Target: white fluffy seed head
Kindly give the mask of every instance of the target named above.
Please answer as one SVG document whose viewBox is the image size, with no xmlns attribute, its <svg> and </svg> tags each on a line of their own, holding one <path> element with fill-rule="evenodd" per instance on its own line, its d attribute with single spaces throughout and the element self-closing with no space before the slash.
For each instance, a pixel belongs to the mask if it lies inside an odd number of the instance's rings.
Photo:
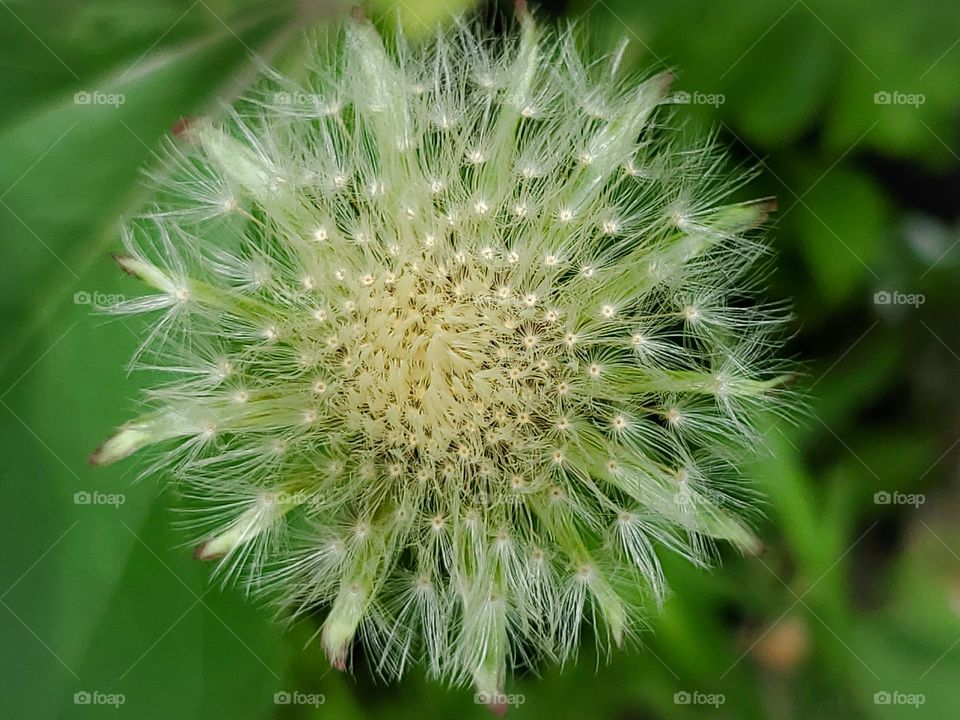
<svg viewBox="0 0 960 720">
<path fill-rule="evenodd" d="M 149 394 L 153 410 L 121 428 L 92 458 L 106 464 L 153 444 L 160 449 L 153 467 L 178 480 L 199 505 L 204 552 L 222 572 L 278 599 L 294 616 L 325 611 L 322 640 L 332 662 L 343 668 L 358 633 L 375 646 L 378 671 L 395 676 L 417 658 L 434 674 L 495 693 L 513 656 L 570 657 L 584 617 L 603 625 L 599 635 L 619 642 L 643 621 L 636 588 L 658 599 L 663 591 L 656 545 L 704 561 L 714 538 L 751 550 L 755 542 L 736 512 L 747 506 L 728 457 L 731 448 L 755 445 L 756 412 L 783 404 L 767 359 L 780 318 L 749 302 L 742 280 L 762 249 L 753 230 L 767 216 L 765 203 L 722 204 L 736 180 L 721 177 L 712 147 L 681 147 L 654 118 L 665 98 L 665 75 L 630 83 L 577 51 L 571 35 L 546 33 L 525 16 L 517 34 L 495 46 L 465 25 L 440 35 L 427 49 L 382 42 L 370 24 L 351 22 L 343 30 L 333 67 L 317 61 L 309 86 L 324 102 L 302 106 L 270 99 L 304 90 L 273 74 L 253 101 L 191 126 L 187 142 L 173 147 L 162 208 L 132 222 L 121 266 L 157 292 L 120 305 L 115 312 L 160 312 L 136 363 L 170 370 L 171 381 Z M 223 244 L 225 213 L 239 240 Z M 229 371 L 210 373 L 211 358 L 222 359 Z"/>
</svg>

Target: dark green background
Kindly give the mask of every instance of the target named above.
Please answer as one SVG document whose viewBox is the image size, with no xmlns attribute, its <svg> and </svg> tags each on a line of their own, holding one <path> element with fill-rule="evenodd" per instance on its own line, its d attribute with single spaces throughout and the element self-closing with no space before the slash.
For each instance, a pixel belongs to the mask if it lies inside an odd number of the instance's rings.
<svg viewBox="0 0 960 720">
<path fill-rule="evenodd" d="M 715 128 L 737 158 L 762 170 L 748 194 L 779 197 L 770 297 L 793 299 L 797 316 L 790 350 L 808 369 L 799 387 L 809 410 L 797 426 L 771 423 L 768 434 L 773 451 L 749 468 L 767 496 L 762 557 L 728 557 L 710 574 L 667 560 L 673 595 L 636 650 L 598 659 L 588 641 L 577 666 L 513 679 L 508 689 L 526 700 L 510 712 L 516 718 L 952 718 L 960 704 L 960 499 L 957 494 L 960 368 L 958 191 L 960 183 L 960 20 L 954 1 L 842 0 L 575 0 L 565 5 L 536 6 L 546 22 L 577 19 L 602 48 L 630 39 L 628 60 L 638 67 L 667 66 L 677 72 L 676 90 L 723 96 L 723 104 L 679 107 L 692 127 Z M 144 199 L 137 177 L 178 117 L 202 112 L 215 97 L 233 97 L 253 76 L 252 52 L 280 64 L 296 62 L 297 34 L 330 8 L 315 2 L 231 0 L 90 0 L 86 2 L 0 0 L 0 457 L 2 461 L 0 600 L 0 716 L 7 718 L 50 718 L 487 717 L 468 691 L 451 691 L 426 683 L 416 671 L 401 684 L 375 683 L 360 662 L 354 678 L 330 671 L 309 625 L 285 631 L 239 593 L 207 584 L 208 567 L 193 560 L 172 523 L 171 499 L 151 480 L 134 484 L 130 464 L 95 470 L 84 463 L 90 450 L 133 411 L 137 378 L 127 378 L 123 366 L 136 344 L 135 328 L 94 315 L 78 293 L 136 293 L 108 258 L 118 243 L 119 219 Z M 399 10 L 414 33 L 447 12 L 440 3 L 379 1 L 367 7 L 373 17 Z M 325 694 L 320 709 L 275 705 L 275 691 Z M 122 107 L 78 105 L 73 95 L 81 90 L 124 93 Z M 124 694 L 121 709 L 75 705 L 77 691 Z M 75 504 L 77 491 L 124 494 L 119 508 Z M 921 307 L 874 304 L 875 292 L 923 293 Z M 719 708 L 676 704 L 675 692 L 723 693 Z M 875 692 L 922 693 L 921 707 L 876 704 Z M 924 494 L 923 506 L 876 504 L 877 491 Z M 877 92 L 922 94 L 920 106 L 875 103 Z"/>
</svg>

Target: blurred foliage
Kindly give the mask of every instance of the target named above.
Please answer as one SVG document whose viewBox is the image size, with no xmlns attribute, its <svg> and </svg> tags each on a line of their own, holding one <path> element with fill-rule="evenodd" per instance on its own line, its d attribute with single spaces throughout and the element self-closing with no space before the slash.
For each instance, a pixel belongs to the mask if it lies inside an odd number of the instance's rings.
<svg viewBox="0 0 960 720">
<path fill-rule="evenodd" d="M 578 665 L 512 679 L 508 691 L 524 695 L 514 717 L 811 718 L 948 717 L 960 704 L 960 540 L 957 465 L 960 328 L 955 320 L 960 263 L 957 194 L 960 178 L 960 30 L 954 3 L 838 0 L 674 0 L 574 0 L 568 4 L 535 6 L 549 20 L 575 19 L 605 48 L 629 38 L 629 61 L 639 68 L 669 66 L 690 98 L 670 121 L 717 129 L 739 159 L 762 170 L 746 194 L 780 198 L 770 295 L 793 300 L 798 320 L 791 348 L 809 370 L 797 386 L 809 409 L 796 425 L 770 419 L 771 450 L 748 468 L 767 496 L 764 555 L 754 558 L 725 557 L 722 567 L 708 574 L 666 559 L 674 594 L 634 651 L 597 659 L 588 645 Z M 5 255 L 0 270 L 0 407 L 4 489 L 0 535 L 7 551 L 0 573 L 4 717 L 252 718 L 486 716 L 467 691 L 444 691 L 415 673 L 401 686 L 372 681 L 358 657 L 356 677 L 331 673 L 306 623 L 285 632 L 238 592 L 212 586 L 172 525 L 171 501 L 151 483 L 133 484 L 127 467 L 93 471 L 83 460 L 100 439 L 132 410 L 135 381 L 124 380 L 123 365 L 136 344 L 135 328 L 91 315 L 89 295 L 136 292 L 108 259 L 122 215 L 143 199 L 137 176 L 176 121 L 240 91 L 253 75 L 253 53 L 281 66 L 296 66 L 297 33 L 326 15 L 346 12 L 343 4 L 313 0 L 155 0 L 144 4 L 117 0 L 2 0 L 0 9 L 0 231 Z M 377 0 L 366 11 L 414 34 L 469 4 Z M 275 691 L 324 693 L 320 708 L 274 704 Z M 124 694 L 121 709 L 75 705 L 81 691 Z M 123 493 L 120 507 L 76 505 L 75 492 Z M 123 93 L 120 106 L 75 104 L 75 92 Z M 875 303 L 880 291 L 924 294 L 920 307 Z M 924 695 L 920 708 L 876 703 L 877 692 Z M 923 505 L 877 504 L 877 492 L 923 494 Z M 677 693 L 723 694 L 720 707 L 676 703 Z"/>
</svg>

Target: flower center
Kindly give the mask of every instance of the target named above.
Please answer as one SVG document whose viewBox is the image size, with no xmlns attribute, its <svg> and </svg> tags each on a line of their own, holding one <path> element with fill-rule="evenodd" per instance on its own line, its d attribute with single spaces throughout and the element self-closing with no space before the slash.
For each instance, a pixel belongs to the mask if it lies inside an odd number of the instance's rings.
<svg viewBox="0 0 960 720">
<path fill-rule="evenodd" d="M 339 361 L 328 364 L 337 373 L 340 390 L 336 396 L 350 431 L 362 437 L 367 448 L 379 456 L 432 465 L 440 475 L 473 466 L 501 465 L 505 451 L 519 448 L 518 428 L 527 439 L 538 430 L 535 420 L 543 414 L 537 388 L 555 387 L 558 364 L 544 357 L 562 343 L 562 331 L 542 332 L 547 320 L 529 321 L 535 310 L 521 292 L 503 293 L 500 273 L 488 263 L 474 266 L 464 262 L 450 271 L 440 262 L 408 262 L 401 270 L 365 274 L 351 288 L 350 309 L 339 328 Z"/>
</svg>

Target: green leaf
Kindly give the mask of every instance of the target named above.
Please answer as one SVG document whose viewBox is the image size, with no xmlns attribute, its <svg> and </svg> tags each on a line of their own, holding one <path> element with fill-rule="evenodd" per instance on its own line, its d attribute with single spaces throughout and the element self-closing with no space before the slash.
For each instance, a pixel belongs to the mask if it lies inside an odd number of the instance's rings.
<svg viewBox="0 0 960 720">
<path fill-rule="evenodd" d="M 123 366 L 137 343 L 136 328 L 92 314 L 91 302 L 123 290 L 123 278 L 106 251 L 116 243 L 119 217 L 141 198 L 139 171 L 178 117 L 198 113 L 237 71 L 250 67 L 248 51 L 269 46 L 288 25 L 279 7 L 240 21 L 225 14 L 198 22 L 182 19 L 194 32 L 173 45 L 162 39 L 156 50 L 137 63 L 144 41 L 113 47 L 109 65 L 92 57 L 75 67 L 97 69 L 98 75 L 80 80 L 52 76 L 30 108 L 4 116 L 8 126 L 0 130 L 0 228 L 7 250 L 0 272 L 4 292 L 0 375 L 1 453 L 11 461 L 11 478 L 3 506 L 2 539 L 10 554 L 4 566 L 2 620 L 6 681 L 17 690 L 3 699 L 10 717 L 73 716 L 75 691 L 124 692 L 129 698 L 119 716 L 142 717 L 241 715 L 254 708 L 262 717 L 270 714 L 285 663 L 280 629 L 237 593 L 212 593 L 190 610 L 165 638 L 162 633 L 207 590 L 208 569 L 172 547 L 184 537 L 169 528 L 169 518 L 153 484 L 134 484 L 133 465 L 96 470 L 85 463 L 90 452 L 132 409 L 133 383 L 125 379 Z M 73 92 L 82 87 L 124 100 L 107 104 L 77 104 Z M 18 24 L 17 48 L 32 46 L 28 31 Z M 26 91 L 31 81 L 7 77 L 7 87 Z M 71 66 L 75 55 L 50 38 Z M 235 672 L 250 677 L 242 686 L 230 681 Z M 203 16 L 222 2 L 194 8 Z M 273 676 L 255 656 L 279 668 Z M 76 52 L 96 47 L 89 36 Z M 144 659 L 126 675 L 126 669 L 146 651 Z M 165 17 L 169 28 L 181 11 Z"/>
<path fill-rule="evenodd" d="M 865 292 L 864 285 L 879 280 L 876 268 L 882 245 L 889 228 L 888 214 L 882 193 L 867 176 L 850 170 L 837 168 L 819 178 L 813 177 L 806 184 L 809 189 L 792 213 L 801 238 L 801 249 L 809 263 L 822 304 L 829 306 L 848 300 L 856 291 Z"/>
</svg>

